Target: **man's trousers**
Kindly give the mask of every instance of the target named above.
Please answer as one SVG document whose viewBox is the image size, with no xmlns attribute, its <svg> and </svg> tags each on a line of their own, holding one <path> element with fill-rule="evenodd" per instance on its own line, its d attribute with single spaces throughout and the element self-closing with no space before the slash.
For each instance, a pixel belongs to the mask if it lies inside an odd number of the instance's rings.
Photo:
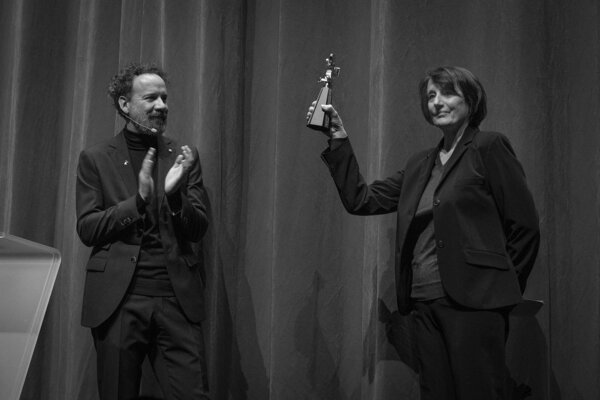
<svg viewBox="0 0 600 400">
<path fill-rule="evenodd" d="M 147 355 L 157 377 L 166 400 L 190 400 L 209 399 L 203 335 L 201 325 L 193 323 L 187 320 L 175 297 L 156 297 L 133 294 L 127 294 L 121 305 L 109 319 L 99 326 L 91 329 L 97 353 L 97 373 L 100 396 L 100 400 L 132 400 L 138 398 L 142 364 Z"/>
</svg>

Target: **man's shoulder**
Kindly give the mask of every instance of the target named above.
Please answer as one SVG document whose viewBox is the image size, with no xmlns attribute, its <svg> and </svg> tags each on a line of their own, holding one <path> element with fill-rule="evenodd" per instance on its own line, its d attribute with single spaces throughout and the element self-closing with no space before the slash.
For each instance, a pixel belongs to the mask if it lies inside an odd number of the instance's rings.
<svg viewBox="0 0 600 400">
<path fill-rule="evenodd" d="M 110 148 L 115 148 L 118 141 L 118 134 L 116 135 L 91 144 L 85 148 L 82 152 L 92 155 L 93 154 L 97 154 L 106 153 Z"/>
</svg>

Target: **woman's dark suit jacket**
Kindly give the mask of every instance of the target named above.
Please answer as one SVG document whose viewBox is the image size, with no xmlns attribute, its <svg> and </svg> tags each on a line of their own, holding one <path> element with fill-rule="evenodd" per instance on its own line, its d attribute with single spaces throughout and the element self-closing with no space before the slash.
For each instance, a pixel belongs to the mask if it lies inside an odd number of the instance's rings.
<svg viewBox="0 0 600 400">
<path fill-rule="evenodd" d="M 442 284 L 448 296 L 461 305 L 477 309 L 490 309 L 519 304 L 538 251 L 540 237 L 538 215 L 522 169 L 508 140 L 504 135 L 494 132 L 483 132 L 468 126 L 445 167 L 442 178 L 434 193 L 433 216 L 437 256 Z M 354 215 L 371 215 L 397 212 L 397 224 L 395 270 L 398 307 L 401 313 L 409 313 L 412 275 L 409 229 L 422 194 L 431 174 L 440 146 L 421 152 L 410 158 L 404 169 L 386 179 L 366 184 L 361 174 L 350 142 L 346 139 L 338 148 L 324 150 L 322 157 L 329 168 L 346 210 Z"/>
<path fill-rule="evenodd" d="M 77 231 L 82 242 L 93 249 L 87 265 L 82 310 L 82 326 L 97 327 L 116 310 L 125 295 L 134 273 L 140 249 L 143 229 L 143 219 L 136 207 L 137 180 L 130 159 L 125 138 L 122 132 L 109 140 L 83 151 L 80 155 L 77 174 L 76 197 L 77 219 Z M 172 214 L 164 193 L 164 182 L 167 173 L 175 161 L 179 148 L 176 142 L 166 137 L 159 136 L 155 167 L 158 171 L 155 188 L 159 201 L 159 230 L 166 258 L 168 274 L 177 299 L 185 314 L 193 322 L 198 322 L 204 317 L 203 298 L 203 286 L 200 260 L 194 252 L 192 243 L 200 240 L 207 228 L 207 220 L 201 169 L 197 151 L 193 149 L 196 161 L 188 172 L 187 180 L 181 187 L 182 208 L 180 213 Z"/>
</svg>

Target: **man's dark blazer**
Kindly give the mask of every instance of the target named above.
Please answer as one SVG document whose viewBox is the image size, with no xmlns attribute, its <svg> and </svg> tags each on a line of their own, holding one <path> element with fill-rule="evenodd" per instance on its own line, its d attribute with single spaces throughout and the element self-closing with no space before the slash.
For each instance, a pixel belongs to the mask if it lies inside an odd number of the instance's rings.
<svg viewBox="0 0 600 400">
<path fill-rule="evenodd" d="M 539 248 L 539 224 L 537 212 L 522 169 L 508 140 L 504 135 L 493 132 L 483 132 L 468 126 L 445 167 L 441 180 L 434 193 L 433 219 L 439 270 L 443 286 L 448 296 L 461 305 L 477 309 L 490 309 L 513 305 L 519 303 Z M 411 157 L 404 169 L 386 179 L 365 184 L 349 140 L 345 140 L 339 146 L 324 151 L 322 157 L 329 168 L 346 210 L 352 214 L 369 215 L 397 212 L 397 226 L 395 268 L 398 306 L 401 313 L 408 313 L 411 307 L 412 253 L 410 227 L 422 194 L 430 177 L 433 166 L 441 146 L 421 152 Z"/>
<path fill-rule="evenodd" d="M 133 276 L 140 250 L 144 216 L 137 211 L 136 200 L 138 186 L 137 179 L 132 166 L 124 134 L 120 132 L 117 136 L 81 152 L 78 165 L 76 191 L 77 231 L 82 242 L 93 249 L 87 265 L 83 300 L 82 325 L 95 328 L 106 320 L 117 308 L 122 301 Z M 159 169 L 154 183 L 159 203 L 159 230 L 165 253 L 168 274 L 177 299 L 188 319 L 193 322 L 199 322 L 204 317 L 203 296 L 202 265 L 191 244 L 199 241 L 205 233 L 207 226 L 206 208 L 203 202 L 205 198 L 200 163 L 197 150 L 193 150 L 196 161 L 187 174 L 187 181 L 180 186 L 182 208 L 180 212 L 172 213 L 164 192 L 165 177 L 180 150 L 174 140 L 159 135 L 156 161 L 154 167 Z"/>
</svg>

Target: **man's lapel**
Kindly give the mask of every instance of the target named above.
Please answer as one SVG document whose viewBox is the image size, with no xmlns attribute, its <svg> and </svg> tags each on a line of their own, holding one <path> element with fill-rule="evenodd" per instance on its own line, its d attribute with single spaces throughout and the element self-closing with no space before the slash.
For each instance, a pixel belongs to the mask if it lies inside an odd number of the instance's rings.
<svg viewBox="0 0 600 400">
<path fill-rule="evenodd" d="M 174 163 L 177 153 L 173 146 L 171 139 L 159 135 L 157 143 L 158 143 L 158 182 L 155 182 L 155 187 L 157 191 L 157 195 L 159 200 L 159 208 L 161 207 L 164 199 L 164 187 L 166 175 Z"/>
<path fill-rule="evenodd" d="M 125 137 L 123 131 L 113 137 L 108 146 L 113 150 L 110 154 L 114 164 L 120 175 L 127 192 L 130 195 L 134 195 L 137 190 L 137 182 L 129 154 Z"/>
</svg>

